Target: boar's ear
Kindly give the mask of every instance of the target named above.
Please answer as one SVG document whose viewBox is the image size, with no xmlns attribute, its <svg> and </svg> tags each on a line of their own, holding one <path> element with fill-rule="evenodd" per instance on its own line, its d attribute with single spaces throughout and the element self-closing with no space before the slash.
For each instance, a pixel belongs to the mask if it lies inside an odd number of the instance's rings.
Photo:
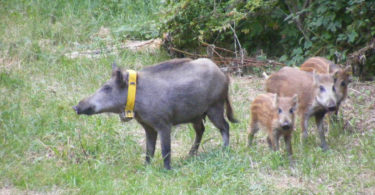
<svg viewBox="0 0 375 195">
<path fill-rule="evenodd" d="M 319 79 L 320 79 L 318 74 L 317 74 L 315 70 L 313 72 L 313 84 L 315 85 L 319 85 Z"/>
<path fill-rule="evenodd" d="M 121 87 L 119 88 L 123 88 L 127 85 L 126 83 L 127 75 L 124 75 L 121 70 L 122 69 L 117 68 L 115 71 L 115 76 L 116 84 L 117 84 Z"/>
<path fill-rule="evenodd" d="M 296 110 L 298 103 L 298 95 L 296 94 L 294 94 L 292 98 L 292 109 L 295 110 Z"/>
<path fill-rule="evenodd" d="M 116 62 L 113 62 L 112 65 L 112 71 L 114 71 L 118 68 Z"/>
</svg>

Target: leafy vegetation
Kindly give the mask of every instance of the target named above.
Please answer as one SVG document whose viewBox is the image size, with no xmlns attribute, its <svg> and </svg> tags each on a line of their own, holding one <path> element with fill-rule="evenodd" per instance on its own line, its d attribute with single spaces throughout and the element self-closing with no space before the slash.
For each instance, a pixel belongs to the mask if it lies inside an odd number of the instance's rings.
<svg viewBox="0 0 375 195">
<path fill-rule="evenodd" d="M 243 46 L 252 56 L 263 52 L 269 57 L 276 57 L 290 65 L 299 65 L 308 57 L 320 55 L 325 56 L 340 63 L 345 63 L 349 54 L 363 47 L 372 40 L 375 34 L 374 20 L 375 14 L 375 2 L 368 0 L 354 0 L 322 1 L 300 0 L 296 1 L 284 0 L 263 0 L 249 1 L 233 0 L 211 1 L 195 1 L 186 0 L 182 1 L 170 1 L 167 14 L 168 18 L 164 23 L 163 29 L 171 34 L 173 38 L 173 43 L 176 47 L 185 49 L 194 48 L 203 41 L 226 47 L 233 47 L 234 37 L 235 32 Z M 365 70 L 373 70 L 374 51 L 366 55 L 370 60 L 366 63 Z M 367 71 L 355 72 L 358 75 Z M 352 66 L 359 66 L 357 63 Z"/>
<path fill-rule="evenodd" d="M 353 126 L 353 132 L 343 131 L 339 125 L 332 128 L 327 137 L 332 150 L 321 152 L 313 128 L 310 132 L 309 143 L 303 146 L 299 140 L 300 128 L 294 133 L 293 144 L 296 167 L 290 167 L 283 151 L 270 153 L 262 133 L 255 139 L 256 145 L 250 149 L 246 147 L 246 130 L 248 126 L 250 99 L 263 91 L 263 79 L 233 77 L 230 91 L 237 118 L 241 119 L 240 123 L 231 125 L 230 150 L 222 150 L 220 132 L 207 120 L 202 146 L 196 158 L 187 156 L 195 134 L 190 125 L 184 125 L 174 128 L 172 135 L 172 171 L 164 171 L 159 146 L 154 161 L 150 166 L 144 166 L 145 135 L 141 126 L 134 121 L 122 125 L 116 115 L 77 116 L 71 108 L 81 99 L 92 93 L 111 76 L 110 64 L 115 60 L 121 67 L 138 69 L 170 58 L 165 51 L 147 52 L 135 52 L 125 49 L 114 54 L 100 55 L 96 58 L 83 57 L 72 59 L 64 55 L 72 51 L 103 48 L 131 38 L 145 38 L 159 32 L 158 28 L 145 25 L 160 20 L 158 11 L 164 4 L 157 1 L 119 1 L 51 1 L 47 0 L 13 1 L 0 1 L 0 194 L 132 194 L 136 193 L 151 194 L 259 194 L 282 193 L 286 194 L 309 193 L 355 193 L 372 194 L 375 188 L 374 174 L 375 138 L 374 129 L 370 119 L 374 116 L 369 104 L 375 100 L 370 96 L 374 92 L 373 83 L 358 84 L 355 91 L 349 91 L 349 104 L 353 106 L 348 112 L 355 115 L 348 120 Z M 103 25 L 111 30 L 110 36 L 101 37 L 98 33 Z M 133 30 L 120 30 L 126 24 Z"/>
</svg>

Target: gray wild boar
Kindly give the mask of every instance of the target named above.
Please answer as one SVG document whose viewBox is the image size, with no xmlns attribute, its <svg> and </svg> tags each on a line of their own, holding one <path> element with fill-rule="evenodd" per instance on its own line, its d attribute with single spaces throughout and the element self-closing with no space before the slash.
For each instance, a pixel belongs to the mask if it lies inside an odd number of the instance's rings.
<svg viewBox="0 0 375 195">
<path fill-rule="evenodd" d="M 271 149 L 275 151 L 279 150 L 279 140 L 282 135 L 284 139 L 288 154 L 290 162 L 292 163 L 292 151 L 291 140 L 292 132 L 294 128 L 295 114 L 294 114 L 297 107 L 298 98 L 297 94 L 292 97 L 280 97 L 276 95 L 278 94 L 269 93 L 258 95 L 254 100 L 251 105 L 251 119 L 249 131 L 248 136 L 248 145 L 251 146 L 255 135 L 258 131 L 261 126 L 268 133 L 267 141 Z"/>
<path fill-rule="evenodd" d="M 157 136 L 160 135 L 162 156 L 164 160 L 164 167 L 170 170 L 171 144 L 171 128 L 175 125 L 185 123 L 192 123 L 196 133 L 196 137 L 189 154 L 192 155 L 196 154 L 205 129 L 203 122 L 206 115 L 220 131 L 223 140 L 224 146 L 228 146 L 229 142 L 229 125 L 224 117 L 224 108 L 225 106 L 227 118 L 232 122 L 236 122 L 228 95 L 229 78 L 211 60 L 202 58 L 197 60 L 185 59 L 176 59 L 168 61 L 143 69 L 137 73 L 137 86 L 134 110 L 136 120 L 144 127 L 147 141 L 146 146 L 146 163 L 149 163 L 154 154 Z M 117 113 L 122 115 L 127 101 L 128 79 L 128 72 L 122 70 L 114 65 L 111 79 L 92 95 L 80 101 L 79 104 L 73 107 L 77 114 L 82 114 L 91 115 L 106 112 Z"/>
<path fill-rule="evenodd" d="M 292 96 L 297 93 L 298 97 L 298 114 L 301 120 L 302 135 L 303 141 L 308 135 L 307 131 L 309 118 L 314 115 L 321 140 L 321 146 L 324 151 L 328 149 L 326 142 L 324 133 L 323 120 L 324 117 L 327 112 L 336 110 L 337 102 L 335 91 L 334 80 L 337 76 L 337 73 L 333 74 L 320 74 L 312 73 L 289 67 L 284 67 L 279 71 L 270 75 L 266 82 L 266 91 L 272 93 L 276 93 L 280 96 Z"/>
</svg>

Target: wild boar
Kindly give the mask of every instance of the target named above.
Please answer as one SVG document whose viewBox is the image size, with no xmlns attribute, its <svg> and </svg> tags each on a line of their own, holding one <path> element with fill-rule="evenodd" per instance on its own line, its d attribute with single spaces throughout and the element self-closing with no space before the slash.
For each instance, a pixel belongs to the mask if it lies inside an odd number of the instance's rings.
<svg viewBox="0 0 375 195">
<path fill-rule="evenodd" d="M 321 57 L 312 57 L 308 59 L 301 65 L 300 69 L 306 71 L 311 72 L 316 71 L 316 73 L 323 74 L 327 74 L 331 73 L 332 74 L 336 72 L 337 72 L 337 77 L 334 82 L 336 91 L 335 92 L 337 100 L 337 108 L 335 111 L 336 115 L 337 115 L 340 105 L 347 95 L 348 84 L 351 82 L 351 67 L 349 66 L 344 67 L 346 68 L 341 68 L 340 66 L 335 64 L 334 62 L 330 61 L 325 58 Z"/>
<path fill-rule="evenodd" d="M 236 122 L 228 94 L 229 78 L 219 69 L 215 63 L 208 59 L 201 58 L 196 60 L 186 59 L 176 59 L 168 61 L 149 67 L 145 68 L 137 73 L 137 81 L 134 114 L 136 120 L 142 125 L 145 130 L 147 143 L 146 144 L 146 163 L 149 163 L 154 154 L 156 141 L 158 134 L 160 135 L 162 156 L 164 160 L 164 167 L 170 170 L 171 144 L 171 128 L 175 125 L 185 123 L 192 123 L 196 133 L 195 141 L 191 148 L 190 153 L 192 155 L 196 153 L 198 149 L 205 129 L 203 121 L 207 115 L 213 124 L 219 129 L 225 146 L 229 146 L 229 125 L 224 117 L 224 107 L 226 107 L 226 114 L 228 119 L 232 122 Z M 122 70 L 114 65 L 112 72 L 112 78 L 108 81 L 98 90 L 92 95 L 80 101 L 78 105 L 73 107 L 77 114 L 84 114 L 89 115 L 107 112 L 123 114 L 127 101 L 128 87 L 128 72 Z"/>
<path fill-rule="evenodd" d="M 326 142 L 324 133 L 325 133 L 323 125 L 323 118 L 328 111 L 333 111 L 336 109 L 337 103 L 335 92 L 334 80 L 337 79 L 337 72 L 333 75 L 327 74 L 318 74 L 302 71 L 296 68 L 284 67 L 279 71 L 270 75 L 266 82 L 266 91 L 272 93 L 276 93 L 280 96 L 292 96 L 297 93 L 298 97 L 298 115 L 301 117 L 302 141 L 308 136 L 307 130 L 308 126 L 308 121 L 311 116 L 314 116 L 316 121 L 321 141 L 321 146 L 324 151 L 328 149 Z"/>
<path fill-rule="evenodd" d="M 258 131 L 260 126 L 266 130 L 268 135 L 267 140 L 269 147 L 275 151 L 279 149 L 279 138 L 283 136 L 290 161 L 292 161 L 292 151 L 291 140 L 292 132 L 294 128 L 295 114 L 297 107 L 298 96 L 296 94 L 292 97 L 280 97 L 276 94 L 270 93 L 261 94 L 256 97 L 252 103 L 251 108 L 251 119 L 248 137 L 248 145 L 251 146 L 255 135 Z"/>
</svg>

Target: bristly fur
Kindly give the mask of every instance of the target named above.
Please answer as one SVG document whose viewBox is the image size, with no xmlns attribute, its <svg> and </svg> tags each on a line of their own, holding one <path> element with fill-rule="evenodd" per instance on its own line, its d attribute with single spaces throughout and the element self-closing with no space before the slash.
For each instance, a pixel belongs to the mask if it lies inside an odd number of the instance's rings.
<svg viewBox="0 0 375 195">
<path fill-rule="evenodd" d="M 162 62 L 153 66 L 143 69 L 143 71 L 156 72 L 160 72 L 169 70 L 174 69 L 183 65 L 184 63 L 192 61 L 192 59 L 188 58 L 181 58 L 179 59 L 174 59 Z"/>
</svg>

